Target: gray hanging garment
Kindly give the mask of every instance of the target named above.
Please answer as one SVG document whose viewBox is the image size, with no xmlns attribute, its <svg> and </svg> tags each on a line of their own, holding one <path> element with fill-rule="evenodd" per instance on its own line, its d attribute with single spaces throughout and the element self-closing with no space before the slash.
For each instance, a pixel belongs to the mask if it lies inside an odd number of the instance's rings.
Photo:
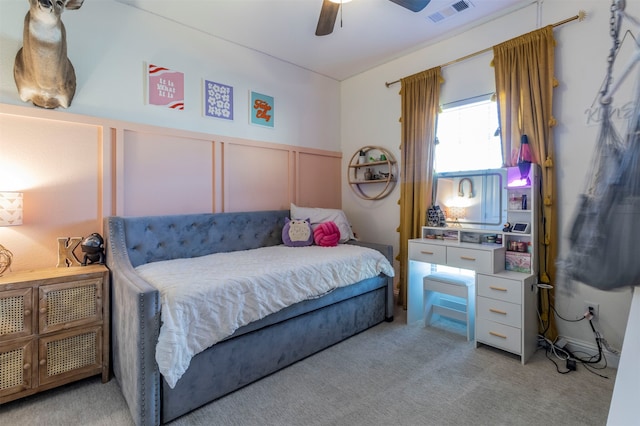
<svg viewBox="0 0 640 426">
<path fill-rule="evenodd" d="M 599 289 L 610 290 L 623 287 L 640 285 L 640 259 L 637 254 L 640 241 L 640 81 L 638 81 L 636 91 L 633 113 L 629 120 L 627 135 L 623 142 L 617 134 L 610 119 L 610 103 L 603 104 L 604 118 L 598 140 L 594 160 L 594 173 L 588 180 L 587 190 L 582 194 L 569 237 L 571 248 L 566 259 L 557 264 L 568 277 Z"/>
<path fill-rule="evenodd" d="M 629 119 L 626 137 L 622 140 L 615 131 L 611 118 L 612 94 L 640 60 L 640 46 L 636 44 L 636 53 L 620 79 L 612 86 L 613 66 L 621 45 L 619 37 L 622 19 L 628 16 L 623 12 L 626 4 L 623 0 L 612 0 L 610 27 L 613 44 L 609 54 L 606 81 L 599 100 L 603 111 L 603 119 L 596 145 L 592 167 L 593 173 L 587 180 L 587 188 L 581 196 L 569 237 L 571 247 L 567 258 L 558 262 L 558 267 L 570 278 L 602 290 L 610 290 L 623 287 L 640 285 L 640 259 L 637 254 L 640 237 L 640 73 L 636 72 L 636 85 L 633 112 Z"/>
</svg>

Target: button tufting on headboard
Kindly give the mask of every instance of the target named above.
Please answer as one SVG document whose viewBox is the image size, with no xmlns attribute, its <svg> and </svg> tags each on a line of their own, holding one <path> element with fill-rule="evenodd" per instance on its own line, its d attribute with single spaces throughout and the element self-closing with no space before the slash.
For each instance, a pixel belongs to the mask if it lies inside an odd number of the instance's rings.
<svg viewBox="0 0 640 426">
<path fill-rule="evenodd" d="M 289 210 L 279 210 L 277 211 L 265 211 L 230 213 L 215 213 L 134 217 L 113 217 L 106 220 L 121 221 L 125 231 L 130 260 L 134 267 L 146 263 L 177 258 L 184 258 L 200 256 L 218 252 L 243 250 L 265 246 L 282 244 L 281 235 L 285 217 L 289 216 Z"/>
</svg>

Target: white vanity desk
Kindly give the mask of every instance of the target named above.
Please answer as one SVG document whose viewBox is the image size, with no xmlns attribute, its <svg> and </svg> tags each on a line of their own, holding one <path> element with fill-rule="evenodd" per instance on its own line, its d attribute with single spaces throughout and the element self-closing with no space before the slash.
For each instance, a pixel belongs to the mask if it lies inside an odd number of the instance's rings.
<svg viewBox="0 0 640 426">
<path fill-rule="evenodd" d="M 476 280 L 475 313 L 475 345 L 486 344 L 519 355 L 523 365 L 537 349 L 538 324 L 536 311 L 537 305 L 537 275 L 505 270 L 505 246 L 497 244 L 487 245 L 476 243 L 467 243 L 459 241 L 421 238 L 408 241 L 409 258 L 407 322 L 411 323 L 424 320 L 424 298 L 423 278 L 432 272 L 432 265 L 443 265 L 475 271 Z"/>
</svg>

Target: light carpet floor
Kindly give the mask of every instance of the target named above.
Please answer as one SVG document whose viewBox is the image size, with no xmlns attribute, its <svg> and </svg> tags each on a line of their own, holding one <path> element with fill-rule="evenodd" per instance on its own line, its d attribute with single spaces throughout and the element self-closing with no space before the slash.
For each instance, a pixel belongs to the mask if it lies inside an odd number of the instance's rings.
<svg viewBox="0 0 640 426">
<path fill-rule="evenodd" d="M 170 425 L 236 425 L 240 426 L 289 425 L 518 425 L 544 424 L 569 426 L 605 425 L 614 384 L 616 370 L 608 368 L 597 372 L 609 378 L 594 375 L 581 365 L 571 374 L 559 374 L 541 349 L 524 367 L 517 356 L 485 346 L 476 347 L 463 336 L 460 325 L 445 320 L 427 329 L 419 324 L 406 325 L 405 312 L 399 309 L 394 322 L 381 324 L 199 409 L 174 421 Z M 115 379 L 103 385 L 97 376 L 0 406 L 0 425 L 132 425 L 133 421 Z"/>
</svg>

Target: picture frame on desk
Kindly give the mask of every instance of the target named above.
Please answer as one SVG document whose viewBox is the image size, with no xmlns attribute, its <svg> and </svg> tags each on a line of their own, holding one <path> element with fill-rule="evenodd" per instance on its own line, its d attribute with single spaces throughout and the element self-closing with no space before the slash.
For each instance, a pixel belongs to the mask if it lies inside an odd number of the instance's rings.
<svg viewBox="0 0 640 426">
<path fill-rule="evenodd" d="M 505 269 L 509 271 L 519 272 L 526 273 L 531 273 L 531 253 L 526 253 L 511 251 L 506 251 L 505 256 Z"/>
</svg>

